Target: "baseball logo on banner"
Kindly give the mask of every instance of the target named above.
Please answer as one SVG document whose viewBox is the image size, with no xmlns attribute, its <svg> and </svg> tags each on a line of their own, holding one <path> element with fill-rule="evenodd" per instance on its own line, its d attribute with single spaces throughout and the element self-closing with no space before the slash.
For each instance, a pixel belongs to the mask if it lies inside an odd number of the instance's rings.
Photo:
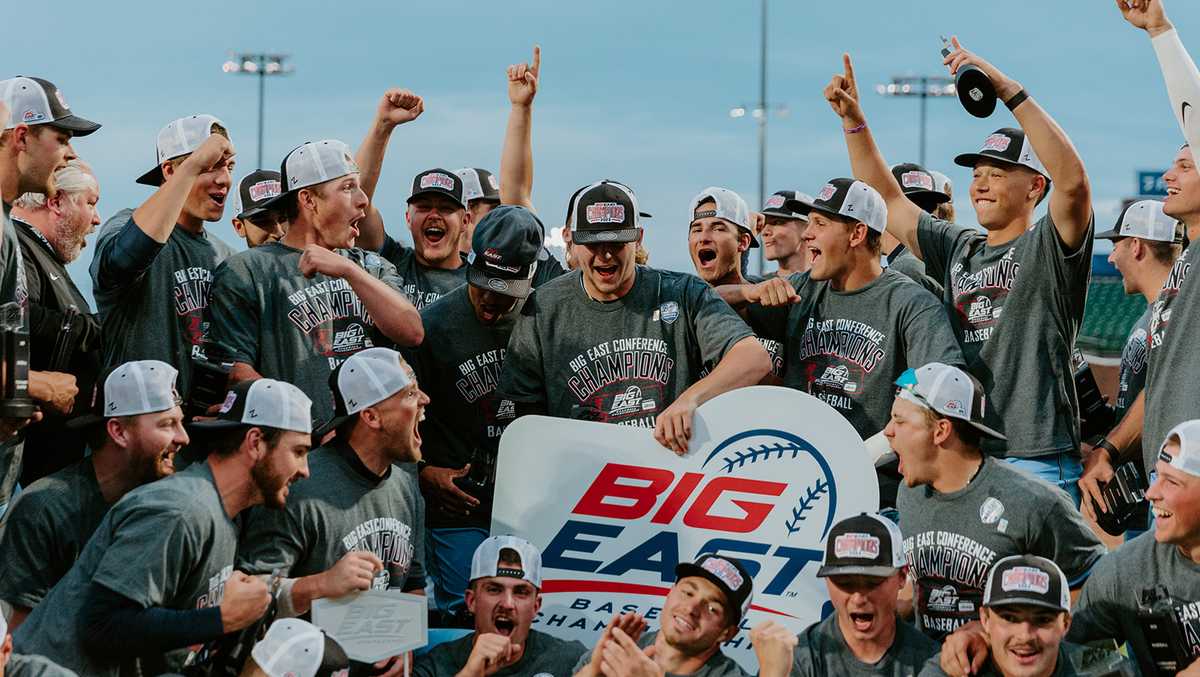
<svg viewBox="0 0 1200 677">
<path fill-rule="evenodd" d="M 793 389 L 764 386 L 740 389 L 715 398 L 696 410 L 690 453 L 680 458 L 657 444 L 648 430 L 584 421 L 528 416 L 511 423 L 501 439 L 491 533 L 513 533 L 528 539 L 543 552 L 543 605 L 533 628 L 592 646 L 612 614 L 633 611 L 644 614 L 651 629 L 660 625 L 663 600 L 675 580 L 674 566 L 709 551 L 740 560 L 754 579 L 753 605 L 724 651 L 753 674 L 757 666 L 747 633 L 756 624 L 769 618 L 798 632 L 821 618 L 828 599 L 824 583 L 816 578 L 829 528 L 839 519 L 878 509 L 878 486 L 865 446 L 850 425 L 823 401 Z"/>
</svg>

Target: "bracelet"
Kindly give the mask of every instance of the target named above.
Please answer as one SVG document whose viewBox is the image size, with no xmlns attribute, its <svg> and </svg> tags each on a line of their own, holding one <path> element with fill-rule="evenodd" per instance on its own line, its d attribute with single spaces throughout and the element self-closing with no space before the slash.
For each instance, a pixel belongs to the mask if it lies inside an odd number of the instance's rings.
<svg viewBox="0 0 1200 677">
<path fill-rule="evenodd" d="M 1015 110 L 1015 108 L 1029 98 L 1026 90 L 1022 89 L 1020 91 L 1005 102 L 1006 107 L 1011 111 Z"/>
<path fill-rule="evenodd" d="M 846 129 L 843 131 L 847 134 L 855 134 L 864 131 L 867 127 L 866 123 L 864 122 L 850 129 Z"/>
<path fill-rule="evenodd" d="M 1119 451 L 1115 445 L 1105 438 L 1101 438 L 1093 448 L 1104 451 L 1108 458 L 1110 466 L 1115 466 L 1118 460 L 1120 455 Z"/>
</svg>

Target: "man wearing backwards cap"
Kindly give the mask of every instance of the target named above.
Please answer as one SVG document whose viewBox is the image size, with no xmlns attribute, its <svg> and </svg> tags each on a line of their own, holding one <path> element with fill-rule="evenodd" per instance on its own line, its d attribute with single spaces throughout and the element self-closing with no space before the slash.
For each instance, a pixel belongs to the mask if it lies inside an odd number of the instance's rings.
<svg viewBox="0 0 1200 677">
<path fill-rule="evenodd" d="M 1153 531 L 1133 539 L 1101 560 L 1079 596 L 1069 638 L 1073 641 L 1084 642 L 1112 638 L 1119 643 L 1127 642 L 1145 674 L 1154 674 L 1151 642 L 1162 642 L 1164 655 L 1187 656 L 1174 669 L 1200 669 L 1200 420 L 1191 420 L 1175 426 L 1160 446 L 1154 469 L 1157 477 L 1146 493 L 1154 515 Z M 1151 612 L 1164 614 L 1152 635 L 1144 617 Z"/>
<path fill-rule="evenodd" d="M 397 465 L 413 463 L 421 459 L 421 438 L 417 428 L 429 399 L 420 389 L 411 369 L 394 350 L 379 347 L 363 350 L 349 357 L 329 377 L 337 404 L 334 419 L 315 434 L 320 437 L 333 428 L 339 432 L 331 442 L 310 454 L 309 469 L 316 479 L 299 482 L 292 489 L 285 511 L 256 508 L 247 515 L 238 553 L 238 570 L 266 576 L 279 569 L 285 573 L 279 595 L 282 616 L 307 614 L 314 599 L 340 597 L 366 589 L 393 589 L 424 594 L 424 507 L 415 476 Z M 376 666 L 403 669 L 395 658 Z"/>
<path fill-rule="evenodd" d="M 923 677 L 944 677 L 948 674 L 970 674 L 997 677 L 1072 677 L 1078 675 L 1133 675 L 1132 665 L 1119 654 L 1074 644 L 1063 640 L 1072 624 L 1069 587 L 1064 572 L 1051 560 L 1034 555 L 1011 555 L 998 560 L 989 570 L 980 615 L 981 624 L 985 632 L 986 644 L 979 653 L 975 663 L 969 666 L 960 665 L 946 649 L 929 660 L 919 674 Z"/>
<path fill-rule="evenodd" d="M 1195 106 L 1200 104 L 1200 74 L 1164 10 L 1162 1 L 1124 0 L 1116 4 L 1125 18 L 1133 27 L 1145 30 L 1157 57 L 1174 113 L 1187 143 L 1177 151 L 1169 169 L 1163 176 L 1167 194 L 1162 205 L 1165 214 L 1182 222 L 1186 228 L 1188 245 L 1176 261 L 1154 304 L 1149 329 L 1150 350 L 1145 389 L 1118 425 L 1106 435 L 1106 445 L 1098 445 L 1095 455 L 1107 456 L 1097 459 L 1087 458 L 1088 466 L 1097 465 L 1096 477 L 1102 481 L 1111 477 L 1111 470 L 1105 470 L 1103 460 L 1112 468 L 1138 458 L 1139 440 L 1143 460 L 1149 464 L 1168 431 L 1183 421 L 1200 417 L 1200 379 L 1190 366 L 1194 360 L 1194 338 L 1200 330 L 1200 275 L 1190 275 L 1200 245 L 1194 245 L 1200 238 L 1200 175 L 1197 171 L 1193 150 L 1200 142 Z"/>
<path fill-rule="evenodd" d="M 879 195 L 865 183 L 847 178 L 835 178 L 823 186 L 812 203 L 786 203 L 789 207 L 810 217 L 804 238 L 813 263 L 809 271 L 786 279 L 774 277 L 752 287 L 743 287 L 726 296 L 735 304 L 744 300 L 773 308 L 777 320 L 765 322 L 769 337 L 786 342 L 784 384 L 822 399 L 846 418 L 864 440 L 877 436 L 887 423 L 891 406 L 891 384 L 905 369 L 932 361 L 960 364 L 964 361 L 937 299 L 907 277 L 880 265 L 880 242 L 887 211 Z M 884 463 L 879 470 L 881 508 L 894 508 L 898 477 L 893 464 Z"/>
<path fill-rule="evenodd" d="M 539 219 L 525 207 L 504 205 L 491 210 L 474 230 L 474 241 L 467 268 L 467 284 L 453 290 L 422 310 L 425 339 L 415 351 L 414 365 L 419 381 L 429 389 L 431 401 L 421 428 L 425 442 L 420 477 L 428 508 L 430 573 L 434 581 L 438 608 L 449 614 L 461 613 L 472 552 L 488 535 L 496 458 L 500 436 L 516 415 L 514 402 L 498 397 L 495 392 L 518 309 L 531 290 L 543 245 L 543 227 Z"/>
<path fill-rule="evenodd" d="M 74 427 L 91 426 L 91 455 L 32 484 L 20 494 L 5 517 L 5 527 L 0 534 L 0 599 L 12 606 L 11 627 L 19 627 L 32 608 L 37 606 L 79 557 L 92 534 L 111 506 L 132 489 L 174 473 L 174 455 L 190 441 L 183 427 L 183 416 L 175 386 L 177 370 L 156 359 L 126 363 L 111 372 L 104 382 L 101 407 L 96 413 L 75 419 L 67 425 Z"/>
<path fill-rule="evenodd" d="M 953 188 L 951 180 L 947 175 L 935 170 L 929 170 L 930 174 L 935 178 L 935 190 L 943 194 L 948 198 L 946 202 L 939 203 L 931 214 L 937 219 L 953 222 L 955 221 L 955 213 L 953 199 Z"/>
<path fill-rule="evenodd" d="M 530 628 L 541 607 L 541 555 L 537 548 L 523 539 L 509 535 L 498 535 L 484 540 L 474 551 L 470 568 L 470 581 L 465 600 L 474 617 L 474 632 L 457 640 L 441 644 L 416 659 L 413 668 L 413 677 L 480 677 L 495 675 L 499 677 L 544 674 L 566 676 L 587 649 L 580 642 L 564 640 Z M 630 614 L 620 617 L 626 628 L 644 627 L 640 616 Z"/>
<path fill-rule="evenodd" d="M 159 359 L 179 369 L 179 390 L 186 395 L 190 390 L 194 360 L 205 360 L 206 326 L 202 317 L 208 302 L 213 270 L 234 251 L 205 228 L 205 222 L 220 222 L 231 186 L 235 151 L 222 122 L 212 115 L 194 115 L 170 121 L 157 135 L 155 166 L 137 179 L 138 183 L 158 187 L 152 196 L 135 210 L 123 209 L 108 220 L 98 234 L 90 271 L 102 328 L 103 364 L 109 368 L 134 359 Z"/>
<path fill-rule="evenodd" d="M 235 232 L 246 241 L 247 247 L 252 248 L 270 241 L 278 241 L 287 230 L 287 222 L 278 209 L 268 209 L 264 205 L 282 192 L 280 173 L 272 170 L 255 170 L 242 178 L 235 194 L 233 225 Z"/>
<path fill-rule="evenodd" d="M 466 255 L 470 253 L 474 229 L 486 214 L 501 204 L 501 196 L 499 183 L 493 173 L 485 169 L 468 167 L 454 170 L 463 182 L 463 196 L 467 203 L 468 211 L 471 215 L 471 220 L 460 239 L 460 253 Z"/>
<path fill-rule="evenodd" d="M 655 429 L 655 439 L 681 455 L 687 452 L 694 409 L 712 397 L 735 388 L 758 383 L 770 369 L 769 357 L 746 325 L 714 291 L 694 276 L 635 265 L 634 251 L 642 235 L 636 199 L 626 186 L 602 180 L 583 189 L 576 199 L 573 238 L 579 269 L 540 286 L 527 300 L 510 341 L 498 393 L 534 411 L 567 418 L 582 418 Z M 696 372 L 705 362 L 717 365 L 708 375 L 696 381 Z M 626 365 L 614 372 L 604 365 Z"/>
<path fill-rule="evenodd" d="M 931 172 L 914 163 L 900 163 L 890 169 L 906 198 L 926 213 L 934 214 L 939 206 L 950 201 L 950 196 L 937 190 L 937 181 Z M 944 291 L 942 285 L 926 274 L 925 264 L 891 233 L 885 230 L 881 238 L 882 250 L 886 258 L 888 267 L 904 274 L 926 288 L 940 300 Z"/>
<path fill-rule="evenodd" d="M 114 676 L 136 668 L 146 675 L 178 668 L 186 647 L 202 644 L 250 625 L 264 614 L 271 600 L 265 582 L 234 569 L 239 529 L 238 514 L 258 503 L 283 509 L 291 483 L 308 475 L 306 459 L 311 437 L 310 400 L 293 385 L 268 379 L 243 382 L 229 392 L 215 420 L 193 423 L 194 433 L 207 428 L 217 434 L 204 446 L 211 451 L 205 460 L 162 480 L 135 488 L 109 510 L 73 567 L 17 631 L 14 640 L 18 651 L 43 655 L 83 675 Z"/>
<path fill-rule="evenodd" d="M 675 569 L 676 581 L 668 593 L 662 608 L 660 630 L 631 635 L 626 628 L 618 626 L 607 629 L 594 649 L 579 659 L 574 674 L 578 677 L 597 677 L 604 675 L 650 674 L 695 675 L 699 677 L 742 676 L 746 674 L 736 662 L 721 651 L 721 645 L 738 634 L 740 623 L 751 606 L 753 578 L 739 561 L 707 552 L 699 556 L 696 561 L 679 563 Z M 785 676 L 789 666 L 785 662 L 781 670 L 767 669 L 761 674 Z M 779 642 L 773 637 L 762 646 L 755 642 L 756 651 Z"/>
<path fill-rule="evenodd" d="M 345 143 L 332 139 L 299 145 L 284 158 L 281 169 L 284 192 L 263 206 L 280 210 L 290 225 L 283 238 L 234 255 L 216 271 L 208 314 L 214 356 L 233 362 L 232 382 L 260 376 L 283 379 L 298 386 L 314 401 L 314 419 L 323 422 L 331 416 L 333 403 L 328 390 L 329 373 L 354 352 L 378 345 L 417 345 L 423 336 L 418 312 L 399 290 L 400 283 L 393 266 L 378 255 L 354 246 L 368 201 L 359 184 L 359 168 Z"/>
<path fill-rule="evenodd" d="M 945 60 L 952 73 L 971 64 L 987 74 L 1023 129 L 1001 128 L 985 139 L 979 152 L 959 155 L 955 164 L 972 167 L 971 201 L 985 233 L 935 219 L 907 200 L 876 146 L 861 109 L 849 55 L 844 56 L 845 74 L 835 76 L 824 94 L 842 123 L 854 174 L 880 191 L 888 205 L 888 229 L 926 264 L 927 274 L 942 284 L 952 326 L 966 356 L 968 369 L 980 378 L 995 405 L 989 413 L 989 426 L 1004 432 L 1008 440 L 991 439 L 985 443 L 988 453 L 1009 459 L 1073 493 L 1079 474 L 1079 406 L 1073 383 L 1072 351 L 1083 313 L 1091 262 L 1093 217 L 1088 179 L 1080 157 L 1059 125 L 1016 82 L 962 46 L 954 38 L 954 50 Z M 1050 189 L 1051 179 L 1058 188 L 1050 195 L 1048 213 L 1034 224 L 1032 213 Z"/>
<path fill-rule="evenodd" d="M 938 649 L 937 644 L 899 618 L 896 602 L 907 576 L 902 537 L 895 523 L 878 515 L 863 514 L 839 521 L 827 536 L 824 561 L 816 576 L 824 578 L 835 612 L 801 632 L 794 654 L 792 677 L 822 677 L 826 675 L 913 675 Z"/>
<path fill-rule="evenodd" d="M 1177 220 L 1164 214 L 1162 202 L 1154 200 L 1144 200 L 1128 204 L 1111 230 L 1097 234 L 1096 238 L 1112 240 L 1113 248 L 1107 259 L 1120 272 L 1126 294 L 1141 294 L 1147 301 L 1147 308 L 1131 329 L 1123 348 L 1115 407 L 1116 420 L 1122 420 L 1142 392 L 1147 379 L 1147 365 L 1150 348 L 1149 334 L 1154 304 L 1182 250 L 1183 227 Z M 1083 513 L 1090 514 L 1095 500 L 1100 507 L 1105 505 L 1097 482 L 1112 480 L 1113 462 L 1118 459 L 1115 446 L 1105 438 L 1098 443 L 1098 449 L 1085 457 L 1085 472 L 1079 484 L 1081 490 L 1090 500 L 1083 501 Z M 1156 457 L 1151 447 L 1141 453 L 1144 476 L 1149 477 Z M 1132 449 L 1140 448 L 1140 440 L 1135 440 Z"/>
<path fill-rule="evenodd" d="M 812 202 L 812 197 L 803 192 L 791 190 L 776 191 L 766 202 L 761 213 L 765 218 L 761 231 L 763 249 L 766 259 L 777 263 L 779 267 L 776 274 L 782 277 L 807 271 L 810 265 L 807 250 L 802 238 L 808 222 L 807 216 L 786 208 L 786 202 Z"/>
<path fill-rule="evenodd" d="M 307 622 L 296 618 L 282 618 L 273 622 L 264 637 L 255 644 L 241 673 L 241 677 L 347 677 L 351 668 L 351 663 L 340 644 L 322 630 Z"/>
<path fill-rule="evenodd" d="M 1036 554 L 1058 561 L 1078 587 L 1105 550 L 1065 492 L 1008 464 L 984 455 L 980 448 L 981 437 L 1001 435 L 986 424 L 985 396 L 979 381 L 959 368 L 935 362 L 904 373 L 898 381 L 891 419 L 884 432 L 899 459 L 899 470 L 904 480 L 896 499 L 913 588 L 917 627 L 936 640 L 968 623 L 975 629 L 987 571 L 999 558 L 1012 554 Z"/>
</svg>

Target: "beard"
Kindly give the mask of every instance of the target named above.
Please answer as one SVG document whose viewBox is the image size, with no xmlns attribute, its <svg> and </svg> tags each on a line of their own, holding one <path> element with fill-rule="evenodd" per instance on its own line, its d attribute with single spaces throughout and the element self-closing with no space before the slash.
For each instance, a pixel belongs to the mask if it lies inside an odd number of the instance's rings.
<svg viewBox="0 0 1200 677">
<path fill-rule="evenodd" d="M 280 510 L 286 508 L 286 496 L 283 491 L 289 485 L 290 477 L 281 477 L 273 473 L 268 463 L 269 454 L 251 468 L 251 476 L 255 486 L 263 497 L 264 503 L 268 508 Z"/>
<path fill-rule="evenodd" d="M 64 220 L 60 220 L 53 227 L 53 237 L 48 238 L 59 259 L 65 264 L 69 264 L 79 257 L 84 245 L 87 226 L 80 228 L 74 226 Z"/>
</svg>

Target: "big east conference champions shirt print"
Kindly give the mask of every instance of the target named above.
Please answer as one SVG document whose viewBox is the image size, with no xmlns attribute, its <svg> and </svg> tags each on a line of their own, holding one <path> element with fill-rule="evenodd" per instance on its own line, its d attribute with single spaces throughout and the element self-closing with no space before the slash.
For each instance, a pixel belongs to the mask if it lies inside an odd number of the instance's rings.
<svg viewBox="0 0 1200 677">
<path fill-rule="evenodd" d="M 651 629 L 659 626 L 663 601 L 675 578 L 674 565 L 708 551 L 741 559 L 754 578 L 753 606 L 724 651 L 753 673 L 757 664 L 747 635 L 751 626 L 769 618 L 798 632 L 819 619 L 828 599 L 824 583 L 816 578 L 829 528 L 840 519 L 878 508 L 878 481 L 864 445 L 849 423 L 819 399 L 791 389 L 761 386 L 726 393 L 700 406 L 694 417 L 691 450 L 681 458 L 655 443 L 650 430 L 530 415 L 511 424 L 501 438 L 492 533 L 518 533 L 543 550 L 543 604 L 534 628 L 592 645 L 613 613 L 635 611 L 644 614 Z"/>
</svg>

